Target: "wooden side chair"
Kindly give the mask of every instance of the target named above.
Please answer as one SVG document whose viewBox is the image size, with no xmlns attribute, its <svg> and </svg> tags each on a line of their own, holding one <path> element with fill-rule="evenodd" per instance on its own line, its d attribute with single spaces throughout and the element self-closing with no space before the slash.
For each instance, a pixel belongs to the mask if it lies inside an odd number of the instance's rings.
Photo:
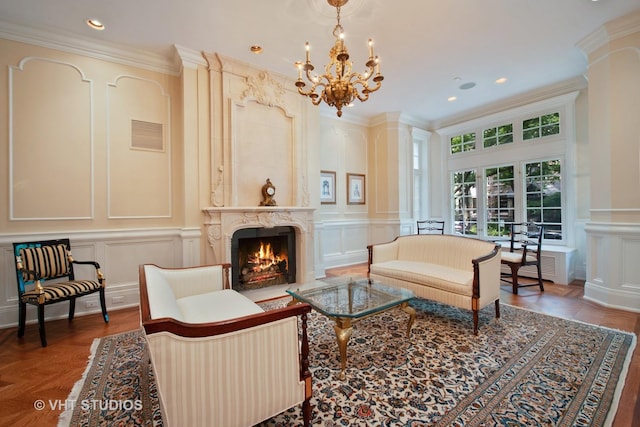
<svg viewBox="0 0 640 427">
<path fill-rule="evenodd" d="M 430 219 L 428 220 L 417 220 L 417 234 L 444 234 L 445 221 L 435 220 Z"/>
<path fill-rule="evenodd" d="M 541 268 L 541 250 L 543 234 L 543 226 L 532 222 L 525 222 L 511 224 L 510 241 L 509 252 L 503 250 L 501 254 L 501 263 L 510 267 L 511 272 L 508 276 L 512 285 L 512 293 L 517 295 L 519 287 L 539 286 L 540 291 L 544 291 Z M 523 284 L 519 283 L 518 276 L 519 269 L 525 266 L 536 266 L 537 270 L 537 283 Z"/>
<path fill-rule="evenodd" d="M 74 318 L 76 298 L 93 293 L 99 292 L 102 312 L 105 323 L 109 321 L 105 300 L 105 288 L 106 282 L 98 263 L 94 261 L 75 261 L 72 256 L 69 239 L 60 239 L 32 242 L 12 243 L 16 260 L 16 275 L 18 288 L 19 306 L 19 320 L 18 337 L 24 336 L 26 317 L 26 304 L 31 304 L 37 306 L 40 338 L 43 347 L 47 346 L 44 321 L 44 306 L 69 300 L 69 322 Z M 97 280 L 76 280 L 73 265 L 83 264 L 91 265 L 95 268 Z"/>
</svg>

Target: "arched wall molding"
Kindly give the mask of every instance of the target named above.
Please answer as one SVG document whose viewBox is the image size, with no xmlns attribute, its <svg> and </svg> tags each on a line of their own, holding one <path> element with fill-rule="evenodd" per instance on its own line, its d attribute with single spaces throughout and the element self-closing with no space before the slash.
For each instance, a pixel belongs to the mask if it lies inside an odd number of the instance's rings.
<svg viewBox="0 0 640 427">
<path fill-rule="evenodd" d="M 94 167 L 94 98 L 93 81 L 87 77 L 82 69 L 78 66 L 72 63 L 44 57 L 32 56 L 28 56 L 21 59 L 17 66 L 10 66 L 8 75 L 9 97 L 9 115 L 8 119 L 9 135 L 9 219 L 13 221 L 45 221 L 62 220 L 93 219 L 95 214 L 94 211 L 95 199 L 94 188 L 94 178 L 95 174 Z M 14 181 L 14 153 L 15 137 L 14 133 L 15 129 L 15 84 L 16 73 L 25 71 L 27 64 L 39 61 L 70 68 L 79 74 L 81 83 L 86 83 L 89 87 L 89 98 L 87 101 L 89 109 L 89 168 L 90 182 L 89 193 L 86 198 L 89 203 L 89 215 L 69 216 L 64 216 L 60 217 L 54 216 L 38 217 L 34 216 L 26 217 L 19 217 L 15 215 L 15 198 L 14 189 L 16 184 Z"/>
<path fill-rule="evenodd" d="M 167 173 L 170 178 L 172 175 L 172 164 L 173 160 L 172 149 L 171 104 L 171 96 L 160 82 L 155 80 L 127 74 L 120 74 L 111 82 L 106 83 L 105 107 L 106 115 L 106 162 L 107 184 L 107 215 L 109 219 L 145 219 L 168 218 L 173 217 L 173 188 L 169 186 L 169 193 L 167 210 L 167 214 L 149 215 L 112 215 L 111 167 L 111 146 L 112 142 L 111 127 L 111 91 L 118 88 L 118 84 L 128 79 L 146 83 L 156 87 L 160 96 L 164 98 L 166 102 L 165 109 L 165 120 L 162 124 L 166 130 L 163 136 L 166 142 L 166 146 L 164 150 L 167 156 Z M 130 117 L 130 119 L 142 119 L 140 118 Z"/>
</svg>

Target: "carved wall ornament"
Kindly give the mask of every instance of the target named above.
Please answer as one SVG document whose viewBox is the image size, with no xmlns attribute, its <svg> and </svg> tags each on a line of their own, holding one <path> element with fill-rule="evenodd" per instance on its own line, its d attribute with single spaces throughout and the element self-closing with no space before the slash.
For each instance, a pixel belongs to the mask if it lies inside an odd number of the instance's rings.
<svg viewBox="0 0 640 427">
<path fill-rule="evenodd" d="M 223 196 L 223 192 L 224 170 L 222 165 L 220 165 L 217 170 L 218 178 L 215 187 L 214 191 L 212 193 L 211 201 L 212 205 L 216 207 L 220 207 L 224 206 Z"/>
<path fill-rule="evenodd" d="M 272 79 L 268 73 L 264 71 L 260 71 L 257 76 L 248 76 L 246 82 L 247 87 L 243 92 L 241 98 L 243 101 L 247 98 L 253 98 L 259 103 L 269 106 L 285 106 L 283 98 L 285 91 L 283 85 Z"/>
</svg>

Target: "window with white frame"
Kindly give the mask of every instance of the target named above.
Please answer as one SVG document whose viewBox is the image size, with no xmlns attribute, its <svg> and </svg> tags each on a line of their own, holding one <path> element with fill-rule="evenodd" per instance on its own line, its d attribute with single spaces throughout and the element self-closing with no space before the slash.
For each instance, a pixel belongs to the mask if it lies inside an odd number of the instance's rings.
<svg viewBox="0 0 640 427">
<path fill-rule="evenodd" d="M 576 98 L 571 95 L 556 97 L 555 108 L 550 101 L 543 104 L 552 105 L 545 110 L 538 105 L 525 106 L 451 127 L 452 131 L 445 140 L 448 144 L 448 157 L 450 208 L 450 215 L 455 233 L 490 239 L 508 236 L 512 222 L 532 221 L 544 225 L 544 242 L 560 244 L 566 243 L 570 229 L 566 223 L 568 219 L 565 197 L 566 175 L 571 176 L 571 161 L 568 167 L 566 161 L 575 145 L 572 132 L 563 132 L 565 115 L 568 111 L 572 127 L 574 118 L 571 104 Z M 476 135 L 481 135 L 481 141 L 476 145 Z M 569 181 L 569 188 L 576 186 Z"/>
<path fill-rule="evenodd" d="M 512 143 L 514 142 L 513 135 L 513 124 L 509 123 L 500 126 L 489 128 L 483 130 L 483 147 L 485 148 Z"/>
<path fill-rule="evenodd" d="M 452 178 L 452 187 L 451 191 L 453 204 L 454 232 L 458 234 L 474 236 L 478 234 L 478 209 L 477 196 L 476 169 L 468 170 L 454 172 Z"/>
<path fill-rule="evenodd" d="M 501 166 L 485 168 L 484 173 L 486 185 L 486 232 L 487 236 L 501 236 L 508 235 L 510 231 L 510 224 L 515 222 L 515 186 L 514 165 L 504 165 Z"/>
<path fill-rule="evenodd" d="M 422 168 L 422 151 L 420 141 L 414 139 L 413 144 L 413 205 L 414 213 L 413 211 L 414 218 L 421 219 L 423 214 L 422 209 L 422 190 L 423 186 L 422 183 L 423 179 Z"/>
<path fill-rule="evenodd" d="M 563 239 L 562 216 L 562 176 L 561 163 L 560 159 L 552 159 L 543 161 L 529 162 L 524 165 L 524 171 L 525 187 L 524 191 L 525 197 L 525 210 L 526 220 L 544 224 L 544 239 Z"/>
<path fill-rule="evenodd" d="M 523 121 L 523 140 L 529 140 L 548 136 L 560 134 L 560 114 L 556 111 L 555 113 L 543 115 L 538 117 L 530 118 Z"/>
<path fill-rule="evenodd" d="M 450 140 L 450 146 L 451 154 L 466 152 L 476 150 L 476 132 L 471 132 L 473 133 L 468 133 L 451 137 Z"/>
</svg>

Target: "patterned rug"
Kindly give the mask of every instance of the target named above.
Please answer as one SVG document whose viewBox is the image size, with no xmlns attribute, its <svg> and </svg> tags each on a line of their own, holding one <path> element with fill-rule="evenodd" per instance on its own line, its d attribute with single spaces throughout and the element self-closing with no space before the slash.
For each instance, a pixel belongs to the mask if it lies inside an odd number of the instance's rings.
<svg viewBox="0 0 640 427">
<path fill-rule="evenodd" d="M 339 381 L 339 354 L 331 321 L 313 311 L 309 317 L 310 365 L 313 377 L 313 425 L 329 427 L 351 426 L 605 426 L 612 422 L 636 340 L 633 334 L 548 316 L 506 305 L 501 306 L 502 319 L 495 319 L 492 305 L 481 311 L 479 336 L 473 336 L 470 312 L 416 298 L 411 304 L 418 313 L 409 340 L 405 334 L 407 316 L 399 310 L 394 310 L 357 322 L 348 345 L 347 381 Z M 91 363 L 69 400 L 79 402 L 72 413 L 62 414 L 59 425 L 88 426 L 108 425 L 153 426 L 162 425 L 154 378 L 141 331 L 131 332 L 95 340 Z M 301 409 L 295 407 L 259 425 L 280 427 L 301 425 Z M 86 401 L 95 403 L 87 410 Z"/>
</svg>

